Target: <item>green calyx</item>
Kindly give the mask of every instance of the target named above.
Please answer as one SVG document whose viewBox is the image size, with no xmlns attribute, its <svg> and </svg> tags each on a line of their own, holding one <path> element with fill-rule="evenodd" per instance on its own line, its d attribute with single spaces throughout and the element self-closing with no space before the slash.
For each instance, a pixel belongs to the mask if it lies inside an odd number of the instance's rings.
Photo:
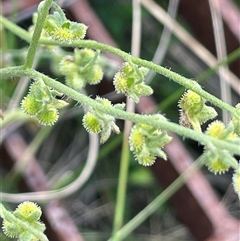
<svg viewBox="0 0 240 241">
<path fill-rule="evenodd" d="M 57 121 L 59 116 L 58 109 L 60 109 L 68 105 L 68 103 L 63 100 L 59 100 L 55 97 L 60 95 L 62 94 L 54 90 L 45 85 L 45 83 L 40 79 L 36 81 L 30 86 L 30 89 L 28 95 L 22 100 L 21 105 L 22 108 L 25 113 L 30 116 L 35 117 L 37 118 L 39 122 L 43 125 L 52 125 Z"/>
<path fill-rule="evenodd" d="M 61 42 L 67 43 L 71 43 L 80 39 L 82 39 L 86 36 L 87 26 L 81 23 L 70 21 L 66 18 L 64 13 L 62 11 L 60 15 L 60 13 L 54 10 L 53 14 L 48 15 L 44 25 L 44 30 L 48 36 L 52 38 Z"/>
<path fill-rule="evenodd" d="M 201 131 L 201 125 L 211 119 L 215 118 L 217 115 L 217 113 L 214 108 L 211 107 L 206 105 L 206 101 L 201 96 L 190 90 L 188 90 L 182 97 L 180 100 L 178 105 L 180 109 L 180 117 L 179 121 L 181 125 Z"/>
<path fill-rule="evenodd" d="M 148 69 L 143 67 L 138 67 L 138 66 L 131 63 L 125 62 L 117 73 L 115 74 L 114 79 L 114 83 L 117 93 L 122 93 L 133 99 L 136 103 L 139 102 L 139 98 L 142 96 L 148 96 L 152 94 L 153 92 L 152 88 L 144 83 L 144 78 L 147 73 L 148 73 Z"/>
<path fill-rule="evenodd" d="M 172 138 L 165 132 L 145 124 L 137 124 L 132 127 L 131 133 L 129 138 L 130 150 L 133 152 L 136 159 L 139 163 L 140 164 L 145 166 L 149 166 L 154 164 L 156 157 L 160 157 L 164 159 L 165 161 L 167 158 L 165 152 L 161 150 L 166 144 L 170 142 Z"/>
<path fill-rule="evenodd" d="M 110 136 L 112 131 L 113 131 L 119 135 L 120 131 L 118 127 L 115 123 L 115 118 L 112 116 L 104 113 L 95 108 L 90 108 L 88 112 L 84 115 L 83 120 L 83 125 L 85 128 L 89 133 L 100 133 L 101 136 L 100 141 L 102 143 L 106 142 L 107 140 Z M 106 107 L 113 107 L 120 110 L 124 110 L 125 104 L 120 104 L 112 105 L 110 101 L 106 99 L 98 97 L 95 100 Z"/>
<path fill-rule="evenodd" d="M 103 71 L 99 64 L 98 63 L 99 51 L 94 52 L 93 50 L 87 49 L 75 49 L 74 54 L 74 56 L 67 56 L 62 59 L 59 65 L 61 73 L 66 76 L 66 82 L 69 86 L 78 91 L 82 89 L 87 84 L 93 85 L 97 84 L 102 80 L 103 76 Z"/>
</svg>

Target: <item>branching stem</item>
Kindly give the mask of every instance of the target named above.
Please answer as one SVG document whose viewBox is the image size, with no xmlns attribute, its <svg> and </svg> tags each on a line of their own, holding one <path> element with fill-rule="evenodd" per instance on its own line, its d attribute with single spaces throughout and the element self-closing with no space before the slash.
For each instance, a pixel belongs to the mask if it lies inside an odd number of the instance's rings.
<svg viewBox="0 0 240 241">
<path fill-rule="evenodd" d="M 117 48 L 101 43 L 91 40 L 79 40 L 73 43 L 69 44 L 57 42 L 57 41 L 44 38 L 39 40 L 39 44 L 52 45 L 56 45 L 68 47 L 80 47 L 87 48 L 104 51 L 114 54 L 122 58 L 123 60 L 128 61 L 130 60 L 133 63 L 153 70 L 157 73 L 169 78 L 170 79 L 183 86 L 187 89 L 189 89 L 195 92 L 216 106 L 229 112 L 232 116 L 236 116 L 236 112 L 234 107 L 226 103 L 204 90 L 194 81 L 190 79 L 184 77 L 179 74 L 172 71 L 156 64 L 152 62 L 135 57 Z M 7 28 L 20 37 L 25 39 L 27 41 L 31 41 L 31 36 L 25 31 L 20 28 L 2 16 L 0 18 L 0 22 Z"/>
<path fill-rule="evenodd" d="M 28 76 L 35 80 L 42 79 L 47 85 L 56 90 L 64 94 L 78 102 L 82 104 L 96 108 L 103 112 L 111 115 L 119 119 L 130 120 L 136 123 L 144 123 L 152 126 L 158 128 L 160 128 L 167 131 L 171 131 L 182 136 L 190 138 L 208 146 L 212 145 L 220 149 L 225 149 L 229 151 L 234 154 L 240 155 L 239 143 L 234 143 L 221 140 L 208 136 L 204 134 L 168 121 L 163 116 L 159 115 L 143 115 L 131 113 L 102 105 L 98 103 L 93 99 L 84 95 L 57 81 L 33 69 L 25 69 L 21 66 L 19 67 L 8 67 L 0 70 L 0 75 L 4 78 L 10 78 L 16 76 Z"/>
<path fill-rule="evenodd" d="M 45 0 L 45 1 L 41 3 L 44 5 L 39 5 L 39 8 L 38 17 L 34 31 L 27 54 L 26 62 L 25 63 L 24 68 L 31 68 L 34 60 L 38 44 L 42 31 L 44 24 L 46 18 L 47 18 L 49 11 L 50 8 L 52 4 L 53 0 Z"/>
</svg>

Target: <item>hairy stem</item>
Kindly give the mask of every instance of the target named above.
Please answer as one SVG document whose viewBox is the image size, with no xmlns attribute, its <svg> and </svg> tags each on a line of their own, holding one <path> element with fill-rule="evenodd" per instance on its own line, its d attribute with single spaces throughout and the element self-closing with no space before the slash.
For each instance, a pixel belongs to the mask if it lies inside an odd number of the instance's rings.
<svg viewBox="0 0 240 241">
<path fill-rule="evenodd" d="M 41 79 L 49 86 L 73 99 L 78 102 L 82 104 L 96 108 L 105 113 L 113 116 L 119 119 L 130 120 L 136 123 L 142 123 L 150 125 L 156 128 L 160 128 L 167 131 L 171 131 L 182 136 L 190 138 L 210 147 L 214 146 L 220 149 L 224 149 L 229 151 L 234 154 L 240 155 L 239 143 L 234 143 L 227 141 L 219 140 L 204 134 L 168 121 L 163 116 L 159 115 L 144 115 L 136 114 L 124 111 L 111 107 L 107 107 L 98 103 L 94 100 L 86 96 L 55 80 L 35 70 L 31 69 L 25 69 L 21 66 L 19 67 L 8 67 L 0 70 L 0 74 L 2 77 L 2 79 L 17 76 L 28 76 L 35 80 Z M 234 109 L 234 113 L 235 109 L 236 108 L 232 107 Z"/>
<path fill-rule="evenodd" d="M 69 44 L 57 42 L 57 41 L 44 38 L 39 40 L 39 43 L 49 45 L 56 45 L 68 47 L 82 47 L 109 52 L 113 54 L 117 55 L 126 61 L 131 61 L 131 62 L 140 66 L 146 67 L 160 74 L 165 76 L 188 89 L 192 90 L 216 106 L 229 112 L 237 117 L 235 111 L 234 107 L 224 102 L 216 97 L 205 91 L 194 81 L 186 78 L 170 70 L 158 65 L 146 60 L 141 59 L 133 56 L 117 48 L 104 44 L 91 40 L 79 40 L 73 43 Z M 14 33 L 20 37 L 25 39 L 27 41 L 31 41 L 31 35 L 24 31 L 16 25 L 15 25 L 2 16 L 1 15 L 0 21 L 4 26 Z"/>
<path fill-rule="evenodd" d="M 53 0 L 44 0 L 46 1 L 42 2 L 42 5 L 39 5 L 39 9 L 38 16 L 36 24 L 33 35 L 31 41 L 28 51 L 26 61 L 24 67 L 25 68 L 31 68 L 34 61 L 34 59 L 36 52 L 38 44 L 42 31 L 44 24 L 45 21 L 48 15 L 50 7 L 51 7 Z"/>
</svg>

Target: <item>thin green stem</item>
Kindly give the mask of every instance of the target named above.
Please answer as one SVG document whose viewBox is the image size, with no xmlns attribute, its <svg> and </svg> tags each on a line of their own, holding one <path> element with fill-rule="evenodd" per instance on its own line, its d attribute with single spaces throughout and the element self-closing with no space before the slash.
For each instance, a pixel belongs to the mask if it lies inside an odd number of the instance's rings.
<svg viewBox="0 0 240 241">
<path fill-rule="evenodd" d="M 233 62 L 240 57 L 240 48 L 238 48 L 228 55 L 226 59 L 220 62 L 215 66 L 205 71 L 202 74 L 198 75 L 195 79 L 199 82 L 197 83 L 201 83 L 205 80 L 210 77 L 217 71 L 219 67 L 224 66 Z M 162 111 L 166 110 L 170 105 L 177 102 L 183 93 L 185 88 L 181 87 L 163 100 L 158 106 L 158 109 Z"/>
<path fill-rule="evenodd" d="M 6 32 L 4 28 L 1 28 L 0 31 L 0 44 L 1 54 L 6 53 L 8 49 L 9 48 L 7 39 Z"/>
<path fill-rule="evenodd" d="M 33 118 L 31 117 L 26 115 L 20 108 L 18 108 L 14 109 L 8 110 L 4 112 L 4 119 L 0 119 L 0 128 L 2 131 L 5 127 L 5 126 L 9 125 L 12 121 L 17 120 L 20 122 L 24 122 Z M 1 138 L 0 141 L 0 145 L 2 141 L 2 139 Z M 3 136 L 5 136 L 4 134 Z"/>
<path fill-rule="evenodd" d="M 118 183 L 117 196 L 115 212 L 113 230 L 113 237 L 119 229 L 122 227 L 123 223 L 123 216 L 125 208 L 126 191 L 127 187 L 128 172 L 129 164 L 129 151 L 128 140 L 123 140 L 122 153 L 121 155 L 120 166 L 119 180 Z"/>
<path fill-rule="evenodd" d="M 29 144 L 26 149 L 22 154 L 19 161 L 17 162 L 12 170 L 13 171 L 17 173 L 23 173 L 28 165 L 29 165 L 29 161 L 30 163 L 32 159 L 31 157 L 35 155 L 35 154 L 38 150 L 44 141 L 48 136 L 51 130 L 52 130 L 52 126 L 46 126 L 42 127 L 34 138 Z"/>
<path fill-rule="evenodd" d="M 49 10 L 52 4 L 53 0 L 46 0 L 39 5 L 39 9 L 37 21 L 35 27 L 31 41 L 28 51 L 26 61 L 24 67 L 25 68 L 31 68 L 33 64 L 39 40 L 41 36 L 42 30 L 44 26 L 45 21 L 49 13 Z"/>
<path fill-rule="evenodd" d="M 195 171 L 199 169 L 201 164 L 201 160 L 200 158 L 193 164 L 180 176 L 167 188 L 154 200 L 140 212 L 131 220 L 114 235 L 116 236 L 112 236 L 108 241 L 112 241 L 116 240 L 120 241 L 122 240 L 126 240 L 125 238 L 133 232 L 142 223 L 151 215 L 158 210 L 160 206 L 164 203 L 182 186 L 183 186 L 187 179 L 193 175 Z"/>
<path fill-rule="evenodd" d="M 109 52 L 116 55 L 120 57 L 126 61 L 131 60 L 135 64 L 151 69 L 160 74 L 170 79 L 183 86 L 187 89 L 189 89 L 195 92 L 204 98 L 208 101 L 222 109 L 226 110 L 235 116 L 235 108 L 232 106 L 224 102 L 216 97 L 205 91 L 194 81 L 186 78 L 174 72 L 163 67 L 153 63 L 149 61 L 134 57 L 127 53 L 117 48 L 104 44 L 91 40 L 79 40 L 75 42 L 70 44 L 62 43 L 52 40 L 43 38 L 38 43 L 49 45 L 56 45 L 68 47 L 82 47 Z M 13 27 L 13 24 L 11 24 L 3 17 L 0 18 L 0 23 L 3 23 L 5 27 L 9 28 L 13 32 L 17 35 L 25 38 L 28 42 L 32 38 L 27 36 L 25 32 L 24 36 L 20 36 L 23 31 L 19 31 L 19 27 L 18 29 L 17 26 Z"/>
<path fill-rule="evenodd" d="M 240 56 L 240 47 L 236 49 L 227 56 L 226 59 L 223 60 L 219 62 L 213 67 L 205 71 L 196 77 L 196 78 L 198 81 L 199 82 L 203 82 L 201 81 L 205 80 L 214 74 L 219 68 L 219 67 L 231 64 L 233 62 L 239 58 Z"/>
<path fill-rule="evenodd" d="M 0 15 L 0 23 L 4 25 L 5 29 L 6 28 L 16 35 L 22 39 L 27 40 L 25 41 L 29 42 L 31 41 L 31 37 L 30 33 L 17 25 L 6 18 L 4 16 Z"/>
<path fill-rule="evenodd" d="M 240 155 L 240 149 L 238 144 L 227 141 L 216 139 L 207 135 L 179 125 L 174 123 L 169 122 L 166 118 L 161 115 L 144 115 L 136 114 L 116 109 L 116 108 L 105 106 L 98 103 L 94 100 L 88 97 L 53 79 L 35 70 L 31 69 L 23 69 L 21 65 L 20 67 L 11 67 L 0 69 L 0 74 L 3 79 L 8 77 L 9 78 L 15 76 L 28 76 L 35 80 L 41 79 L 49 86 L 62 93 L 82 104 L 96 108 L 105 113 L 113 116 L 119 119 L 130 120 L 136 123 L 142 123 L 150 125 L 156 128 L 160 128 L 167 131 L 171 131 L 182 136 L 190 138 L 199 142 L 204 145 L 210 146 L 212 145 L 220 149 L 224 149 L 229 151 L 234 154 Z"/>
<path fill-rule="evenodd" d="M 163 67 L 146 60 L 145 60 L 132 56 L 125 52 L 114 47 L 94 41 L 90 40 L 80 40 L 69 46 L 78 47 L 83 47 L 109 52 L 118 56 L 127 61 L 130 59 L 133 63 L 153 70 L 157 73 L 158 73 L 170 79 L 183 86 L 187 89 L 189 89 L 195 92 L 210 102 L 222 109 L 226 110 L 232 114 L 233 115 L 235 115 L 235 108 L 232 106 L 226 103 L 202 89 L 198 83 L 190 79 L 188 79 L 184 77 L 179 74 L 167 69 Z"/>
<path fill-rule="evenodd" d="M 119 176 L 117 198 L 114 217 L 113 236 L 115 236 L 116 232 L 120 230 L 124 222 L 125 209 L 126 203 L 127 188 L 130 158 L 129 142 L 128 141 L 132 125 L 131 121 L 128 120 L 124 122 L 123 140 L 121 156 L 120 167 L 120 171 Z M 133 7 L 133 11 L 132 32 L 132 38 L 131 36 L 132 41 L 131 46 L 131 54 L 135 56 L 139 56 L 140 52 L 141 36 L 141 6 L 139 0 L 132 0 Z M 135 104 L 133 100 L 127 97 L 126 106 L 126 111 L 135 112 Z M 141 71 L 137 67 L 133 67 L 139 76 L 139 80 L 143 78 Z M 117 241 L 117 239 L 114 240 Z M 131 64 L 131 60 L 130 61 Z"/>
</svg>

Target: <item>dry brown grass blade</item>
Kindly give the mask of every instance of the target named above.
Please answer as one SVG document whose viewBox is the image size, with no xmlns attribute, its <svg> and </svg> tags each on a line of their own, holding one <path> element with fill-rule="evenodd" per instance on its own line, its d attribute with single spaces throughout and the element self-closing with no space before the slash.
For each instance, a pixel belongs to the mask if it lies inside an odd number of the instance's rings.
<svg viewBox="0 0 240 241">
<path fill-rule="evenodd" d="M 216 58 L 202 45 L 185 30 L 181 25 L 171 18 L 163 8 L 153 1 L 151 0 L 141 0 L 142 5 L 159 21 L 164 25 L 165 25 L 172 29 L 173 34 L 177 37 L 184 43 L 186 44 L 189 49 L 205 63 L 210 67 L 212 67 L 216 66 L 218 62 Z M 231 72 L 229 72 L 229 78 L 225 76 L 228 81 L 228 82 L 231 86 L 236 92 L 236 93 L 240 94 L 240 82 L 238 77 Z"/>
</svg>

